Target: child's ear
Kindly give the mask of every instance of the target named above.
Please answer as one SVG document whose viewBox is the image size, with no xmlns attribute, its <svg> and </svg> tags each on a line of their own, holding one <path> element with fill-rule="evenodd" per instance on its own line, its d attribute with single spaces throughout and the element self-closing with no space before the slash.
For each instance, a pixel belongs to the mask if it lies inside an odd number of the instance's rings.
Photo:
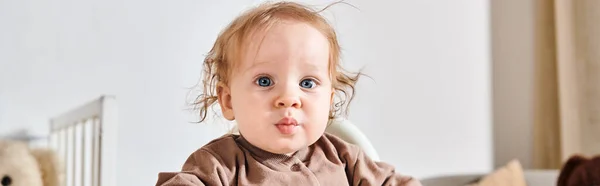
<svg viewBox="0 0 600 186">
<path fill-rule="evenodd" d="M 222 111 L 223 116 L 227 119 L 230 120 L 234 120 L 235 118 L 233 112 L 231 101 L 231 93 L 230 88 L 226 85 L 222 83 L 218 83 L 217 86 L 217 95 L 218 101 Z"/>
<path fill-rule="evenodd" d="M 330 100 L 330 104 L 334 104 L 335 89 L 336 88 L 332 88 Z"/>
</svg>

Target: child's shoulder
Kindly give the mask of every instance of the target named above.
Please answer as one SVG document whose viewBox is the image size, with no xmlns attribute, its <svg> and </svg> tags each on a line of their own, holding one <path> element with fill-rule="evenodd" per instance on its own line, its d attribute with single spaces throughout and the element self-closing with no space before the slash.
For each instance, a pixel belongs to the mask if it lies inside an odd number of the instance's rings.
<svg viewBox="0 0 600 186">
<path fill-rule="evenodd" d="M 235 144 L 235 139 L 240 136 L 239 135 L 231 134 L 226 134 L 222 136 L 214 139 L 213 139 L 204 145 L 202 148 L 207 148 L 216 146 L 221 145 L 231 144 Z"/>
<path fill-rule="evenodd" d="M 237 145 L 236 140 L 240 136 L 231 134 L 227 134 L 212 140 L 192 153 L 188 158 L 184 166 L 184 169 L 190 169 L 197 166 L 217 163 L 222 165 L 225 164 L 229 164 L 226 162 L 234 162 L 238 155 L 243 153 L 239 146 Z"/>
<path fill-rule="evenodd" d="M 324 133 L 324 134 L 319 141 L 323 141 L 325 144 L 329 144 L 337 148 L 349 148 L 353 149 L 358 147 L 357 146 L 353 144 L 348 142 L 341 138 L 335 135 L 328 133 Z"/>
<path fill-rule="evenodd" d="M 324 133 L 322 137 L 315 143 L 313 144 L 314 148 L 320 148 L 322 149 L 331 151 L 341 157 L 348 156 L 354 156 L 359 153 L 360 149 L 360 147 L 346 141 L 338 136 L 332 134 L 326 133 Z"/>
<path fill-rule="evenodd" d="M 333 134 L 331 134 L 326 132 L 323 134 L 323 138 L 327 138 L 326 139 L 335 143 L 343 143 L 348 144 L 348 143 L 339 137 Z"/>
<path fill-rule="evenodd" d="M 196 159 L 208 159 L 215 158 L 221 161 L 225 158 L 230 157 L 230 155 L 238 154 L 241 150 L 236 143 L 236 139 L 240 136 L 232 134 L 227 134 L 212 140 L 207 143 L 193 152 L 189 157 L 188 161 Z"/>
<path fill-rule="evenodd" d="M 237 144 L 236 139 L 240 137 L 239 135 L 229 134 L 227 134 L 212 140 L 197 150 L 198 151 L 205 151 L 215 155 L 226 153 L 229 153 L 233 151 L 240 151 L 240 150 Z"/>
</svg>

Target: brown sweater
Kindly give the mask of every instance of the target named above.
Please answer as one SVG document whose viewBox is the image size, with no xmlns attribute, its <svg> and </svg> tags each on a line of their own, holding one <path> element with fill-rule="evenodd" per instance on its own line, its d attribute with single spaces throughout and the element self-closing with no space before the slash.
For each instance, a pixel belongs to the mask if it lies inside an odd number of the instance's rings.
<svg viewBox="0 0 600 186">
<path fill-rule="evenodd" d="M 325 186 L 360 185 L 394 185 L 417 186 L 421 185 L 418 180 L 396 174 L 393 166 L 385 163 L 372 161 L 356 146 L 348 143 L 331 134 L 325 134 L 311 146 L 300 150 L 291 156 L 270 153 L 252 145 L 241 136 L 229 134 L 212 141 L 190 155 L 183 167 L 181 172 L 169 172 L 159 173 L 156 186 L 219 185 L 321 185 Z"/>
</svg>

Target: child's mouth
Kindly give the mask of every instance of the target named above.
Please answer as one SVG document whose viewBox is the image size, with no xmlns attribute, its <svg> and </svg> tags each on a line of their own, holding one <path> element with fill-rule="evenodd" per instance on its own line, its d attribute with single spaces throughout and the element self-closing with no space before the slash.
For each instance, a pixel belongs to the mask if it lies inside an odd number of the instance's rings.
<svg viewBox="0 0 600 186">
<path fill-rule="evenodd" d="M 286 117 L 282 119 L 276 124 L 275 125 L 282 134 L 289 135 L 295 133 L 296 129 L 298 125 L 297 121 L 293 118 L 289 117 Z"/>
</svg>

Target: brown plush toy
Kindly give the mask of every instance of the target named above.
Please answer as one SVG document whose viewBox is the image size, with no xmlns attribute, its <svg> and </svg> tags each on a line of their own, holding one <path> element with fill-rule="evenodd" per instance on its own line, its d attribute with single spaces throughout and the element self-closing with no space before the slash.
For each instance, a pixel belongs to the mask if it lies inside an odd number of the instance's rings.
<svg viewBox="0 0 600 186">
<path fill-rule="evenodd" d="M 56 154 L 52 150 L 46 149 L 30 149 L 25 143 L 14 141 L 4 141 L 0 140 L 0 186 L 59 186 L 61 183 L 61 177 L 62 175 Z"/>
<path fill-rule="evenodd" d="M 600 186 L 600 156 L 597 156 L 591 159 L 578 155 L 576 155 L 569 158 L 562 168 L 558 179 L 557 186 Z"/>
</svg>

